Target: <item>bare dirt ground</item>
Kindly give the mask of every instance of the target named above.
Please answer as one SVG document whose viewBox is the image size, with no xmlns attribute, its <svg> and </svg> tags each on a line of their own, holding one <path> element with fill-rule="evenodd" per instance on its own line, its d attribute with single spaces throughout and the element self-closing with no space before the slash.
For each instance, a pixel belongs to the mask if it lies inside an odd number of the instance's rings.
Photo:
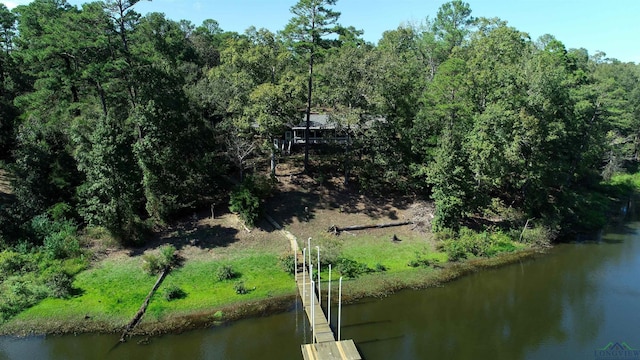
<svg viewBox="0 0 640 360">
<path fill-rule="evenodd" d="M 264 203 L 265 212 L 297 237 L 303 239 L 328 230 L 330 226 L 371 225 L 383 223 L 413 221 L 412 225 L 383 229 L 358 230 L 358 234 L 373 234 L 386 237 L 425 236 L 429 233 L 430 221 L 433 216 L 433 207 L 430 203 L 418 201 L 411 197 L 400 197 L 391 195 L 386 198 L 372 198 L 359 193 L 355 188 L 343 185 L 343 177 L 331 177 L 321 183 L 310 176 L 301 174 L 301 168 L 290 163 L 278 165 L 276 190 L 273 196 Z M 267 221 L 262 218 L 249 233 L 237 215 L 230 213 L 225 205 L 218 205 L 215 209 L 215 218 L 211 218 L 211 211 L 207 209 L 194 213 L 190 216 L 169 226 L 141 249 L 128 249 L 109 247 L 93 248 L 100 254 L 99 258 L 108 258 L 139 256 L 147 252 L 156 252 L 161 245 L 170 244 L 176 247 L 184 260 L 214 260 L 235 255 L 241 252 L 251 251 L 281 254 L 287 253 L 290 249 L 288 240 Z"/>
<path fill-rule="evenodd" d="M 320 232 L 326 232 L 331 226 L 373 225 L 411 221 L 412 225 L 391 228 L 359 230 L 357 234 L 379 234 L 416 236 L 416 232 L 423 234 L 429 233 L 430 222 L 433 217 L 433 207 L 430 203 L 418 201 L 414 197 L 391 194 L 387 197 L 370 197 L 360 193 L 355 186 L 344 186 L 342 177 L 331 177 L 321 182 L 308 175 L 301 174 L 302 168 L 281 163 L 278 168 L 278 193 L 265 204 L 268 211 L 277 221 L 299 238 L 312 237 Z"/>
</svg>

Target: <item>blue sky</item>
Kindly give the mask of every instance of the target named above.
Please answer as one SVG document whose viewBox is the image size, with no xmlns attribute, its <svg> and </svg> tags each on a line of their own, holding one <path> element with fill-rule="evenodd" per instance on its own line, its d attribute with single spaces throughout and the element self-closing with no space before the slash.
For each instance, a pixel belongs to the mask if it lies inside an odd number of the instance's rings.
<svg viewBox="0 0 640 360">
<path fill-rule="evenodd" d="M 529 33 L 533 40 L 548 32 L 564 43 L 567 48 L 586 48 L 591 55 L 597 51 L 604 51 L 608 57 L 640 63 L 640 0 L 468 0 L 474 16 L 498 17 L 519 30 Z M 242 32 L 252 25 L 258 28 L 266 28 L 274 32 L 283 29 L 291 16 L 289 9 L 298 0 L 156 0 L 150 1 L 142 0 L 136 6 L 136 10 L 143 14 L 154 11 L 163 12 L 168 18 L 176 20 L 187 19 L 198 25 L 207 18 L 216 19 L 223 30 Z M 408 22 L 419 23 L 427 17 L 435 18 L 438 8 L 447 0 L 339 0 L 334 8 L 342 13 L 340 24 L 364 30 L 364 36 L 367 41 L 377 43 L 384 31 L 397 28 L 400 24 Z M 18 4 L 26 4 L 28 0 L 0 0 L 10 8 Z M 70 4 L 79 5 L 87 1 L 77 0 L 68 0 Z"/>
</svg>

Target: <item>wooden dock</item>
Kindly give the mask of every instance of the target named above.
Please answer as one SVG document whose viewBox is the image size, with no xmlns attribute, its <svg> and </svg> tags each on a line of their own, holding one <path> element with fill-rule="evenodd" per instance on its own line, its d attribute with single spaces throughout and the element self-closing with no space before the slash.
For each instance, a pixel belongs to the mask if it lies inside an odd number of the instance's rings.
<svg viewBox="0 0 640 360">
<path fill-rule="evenodd" d="M 331 329 L 328 321 L 319 303 L 314 289 L 311 289 L 311 280 L 307 269 L 300 266 L 296 274 L 296 279 L 297 285 L 303 304 L 305 313 L 310 324 L 315 323 L 315 331 L 313 334 L 314 343 L 301 345 L 304 360 L 362 360 L 353 340 L 336 341 L 334 334 Z M 298 254 L 299 263 L 301 266 L 302 255 L 299 251 Z"/>
</svg>

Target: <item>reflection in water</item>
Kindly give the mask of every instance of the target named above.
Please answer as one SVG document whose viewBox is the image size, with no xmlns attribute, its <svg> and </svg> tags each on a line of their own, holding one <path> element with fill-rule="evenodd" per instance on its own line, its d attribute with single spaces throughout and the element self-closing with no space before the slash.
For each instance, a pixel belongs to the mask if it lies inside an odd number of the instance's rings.
<svg viewBox="0 0 640 360">
<path fill-rule="evenodd" d="M 353 338 L 367 360 L 384 359 L 594 359 L 593 351 L 611 342 L 624 341 L 634 348 L 640 347 L 640 277 L 640 223 L 631 223 L 592 239 L 580 239 L 579 243 L 559 245 L 549 254 L 537 259 L 471 275 L 442 287 L 418 291 L 406 291 L 384 299 L 345 306 L 343 310 L 343 338 Z M 304 318 L 299 311 L 239 322 L 224 327 L 150 339 L 139 344 L 134 340 L 116 347 L 118 336 L 92 335 L 20 339 L 0 338 L 0 358 L 19 359 L 171 359 L 175 358 L 226 359 L 301 359 L 300 344 L 309 340 L 310 335 L 304 324 Z"/>
<path fill-rule="evenodd" d="M 636 227 L 626 227 L 605 236 L 603 240 L 627 239 L 623 242 L 595 242 L 559 245 L 551 254 L 523 264 L 516 264 L 505 268 L 474 274 L 440 288 L 417 292 L 406 292 L 366 306 L 354 306 L 345 309 L 345 323 L 370 321 L 381 318 L 393 318 L 390 325 L 351 332 L 348 328 L 344 330 L 345 337 L 354 337 L 366 359 L 383 359 L 387 356 L 398 358 L 495 359 L 564 358 L 587 359 L 593 357 L 593 350 L 604 346 L 610 341 L 636 341 L 640 346 L 640 326 L 638 321 L 626 325 L 622 320 L 625 316 L 637 314 L 640 285 L 637 275 L 640 270 L 640 246 Z M 392 341 L 370 341 L 371 339 L 394 338 L 401 334 L 407 335 Z"/>
</svg>

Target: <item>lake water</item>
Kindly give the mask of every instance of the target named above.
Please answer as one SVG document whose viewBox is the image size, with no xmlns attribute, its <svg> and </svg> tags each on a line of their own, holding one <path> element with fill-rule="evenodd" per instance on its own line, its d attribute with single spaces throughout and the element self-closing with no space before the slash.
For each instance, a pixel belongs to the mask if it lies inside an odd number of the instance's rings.
<svg viewBox="0 0 640 360">
<path fill-rule="evenodd" d="M 640 222 L 631 222 L 610 229 L 592 239 L 558 245 L 546 255 L 527 261 L 470 275 L 440 287 L 417 291 L 404 291 L 383 299 L 372 299 L 343 307 L 342 339 L 353 339 L 365 359 L 589 359 L 603 360 L 601 348 L 618 343 L 625 348 L 640 349 Z M 300 345 L 309 341 L 310 334 L 299 304 L 294 304 L 292 311 L 266 317 L 239 321 L 227 326 L 153 338 L 134 338 L 125 344 L 118 344 L 118 335 L 91 335 L 34 337 L 20 339 L 0 337 L 0 359 L 302 359 Z M 640 359 L 639 357 L 615 357 L 615 359 Z M 332 315 L 336 324 L 334 307 Z"/>
</svg>

